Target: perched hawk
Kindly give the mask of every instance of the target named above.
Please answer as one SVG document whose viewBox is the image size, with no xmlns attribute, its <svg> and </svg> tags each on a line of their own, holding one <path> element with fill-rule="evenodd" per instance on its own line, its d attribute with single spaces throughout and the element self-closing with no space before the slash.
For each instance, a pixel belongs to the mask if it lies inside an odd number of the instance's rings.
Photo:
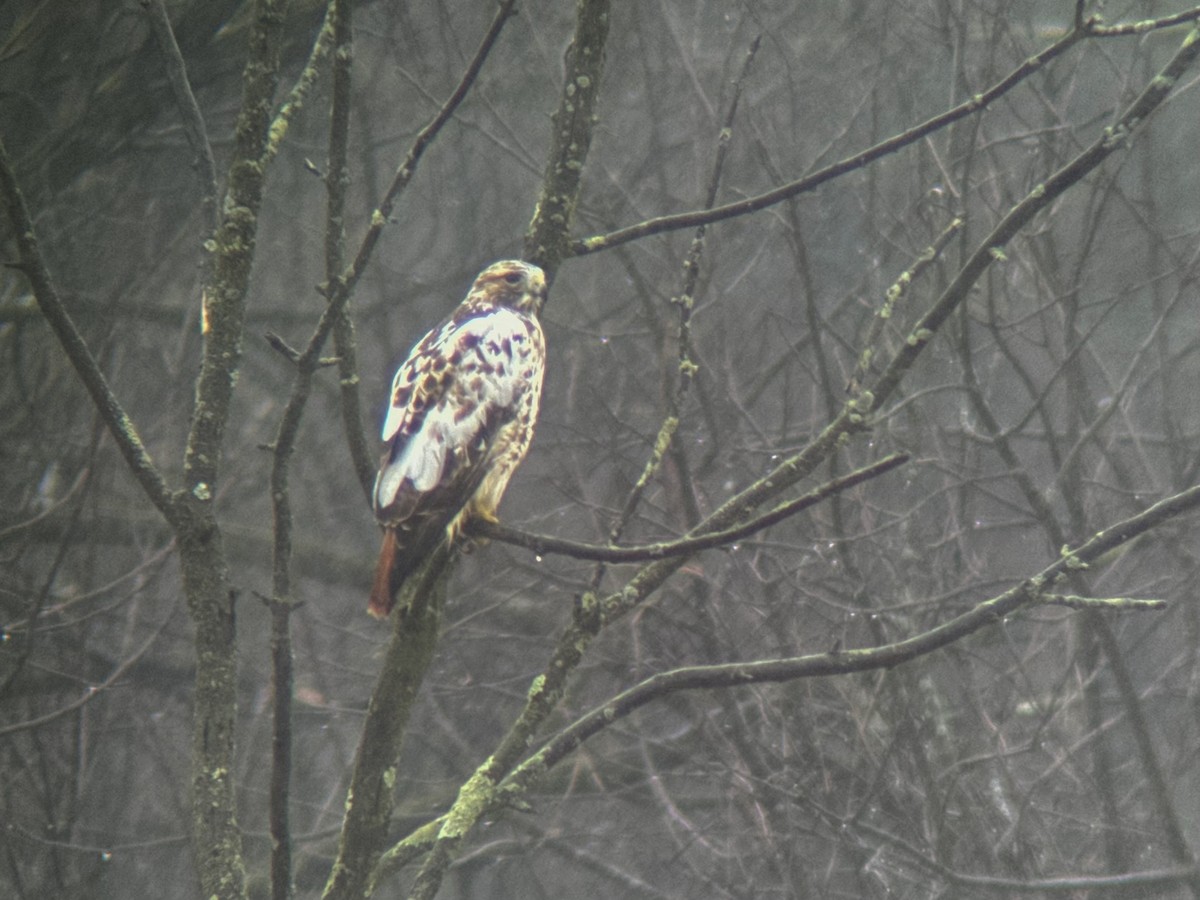
<svg viewBox="0 0 1200 900">
<path fill-rule="evenodd" d="M 546 276 L 538 266 L 512 260 L 493 263 L 478 276 L 466 298 L 445 321 L 424 336 L 395 374 L 381 437 L 386 445 L 373 491 L 374 511 L 385 531 L 369 604 L 369 613 L 381 619 L 389 614 L 400 586 L 444 540 L 452 542 L 470 517 L 496 522 L 496 510 L 510 478 L 530 447 L 538 412 L 545 360 L 544 336 L 537 318 L 547 294 Z"/>
</svg>

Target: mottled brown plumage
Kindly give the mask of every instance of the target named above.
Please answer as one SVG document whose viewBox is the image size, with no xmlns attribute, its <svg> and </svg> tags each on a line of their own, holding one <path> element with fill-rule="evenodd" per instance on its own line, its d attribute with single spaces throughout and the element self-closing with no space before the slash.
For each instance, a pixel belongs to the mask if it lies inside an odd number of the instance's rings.
<svg viewBox="0 0 1200 900">
<path fill-rule="evenodd" d="M 387 616 L 403 583 L 444 540 L 453 541 L 469 517 L 496 521 L 496 511 L 510 478 L 530 446 L 538 411 L 545 361 L 544 335 L 537 318 L 546 297 L 546 279 L 540 267 L 512 260 L 493 263 L 478 276 L 466 298 L 445 321 L 425 335 L 396 372 L 381 436 L 386 445 L 373 493 L 374 510 L 385 532 L 369 605 L 372 616 Z"/>
</svg>

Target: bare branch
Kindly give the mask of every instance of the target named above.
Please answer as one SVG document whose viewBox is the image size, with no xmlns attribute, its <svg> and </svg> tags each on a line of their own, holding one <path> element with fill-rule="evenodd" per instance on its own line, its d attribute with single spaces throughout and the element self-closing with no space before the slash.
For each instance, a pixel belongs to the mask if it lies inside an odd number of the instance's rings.
<svg viewBox="0 0 1200 900">
<path fill-rule="evenodd" d="M 1036 215 L 1127 143 L 1135 129 L 1166 100 L 1179 78 L 1200 54 L 1200 32 L 1193 29 L 1173 57 L 1114 124 L 1106 128 L 1099 139 L 1034 189 L 1005 215 L 973 253 L 937 301 L 915 326 L 906 343 L 874 385 L 872 401 L 868 411 L 877 409 L 892 392 L 934 334 L 966 297 L 971 288 L 993 262 L 1004 259 L 1004 248 Z"/>
<path fill-rule="evenodd" d="M 223 444 L 241 358 L 246 303 L 264 187 L 272 105 L 277 84 L 286 0 L 258 0 L 254 9 L 247 60 L 242 75 L 243 94 L 220 223 L 210 243 L 213 261 L 202 295 L 203 354 L 184 459 L 184 488 L 178 532 L 184 587 L 195 628 L 196 675 L 193 717 L 192 790 L 193 837 L 204 896 L 227 900 L 244 897 L 246 878 L 236 811 L 235 771 L 236 655 L 234 602 L 221 535 L 213 508 Z"/>
<path fill-rule="evenodd" d="M 885 324 L 894 318 L 898 305 L 905 297 L 911 285 L 938 259 L 953 236 L 959 232 L 965 222 L 962 218 L 956 216 L 910 268 L 904 271 L 886 291 L 884 301 L 873 317 L 867 333 L 862 342 L 857 367 L 847 386 L 847 392 L 854 396 L 859 396 L 871 372 L 873 361 L 880 351 L 879 342 Z"/>
<path fill-rule="evenodd" d="M 666 412 L 643 470 L 626 498 L 625 503 L 608 536 L 610 546 L 617 542 L 651 480 L 657 473 L 670 449 L 681 420 L 682 411 L 698 367 L 694 361 L 691 337 L 691 320 L 705 240 L 706 226 L 701 225 L 697 230 L 684 263 L 682 288 L 678 296 L 671 298 L 678 312 L 677 365 L 674 372 L 667 375 L 675 381 L 674 390 L 667 394 Z M 733 84 L 733 93 L 724 122 L 718 134 L 715 155 L 705 199 L 705 209 L 712 208 L 716 201 L 743 85 L 759 47 L 761 35 L 752 41 L 744 59 L 742 69 Z M 592 590 L 598 589 L 603 576 L 603 568 L 598 567 L 592 579 Z"/>
<path fill-rule="evenodd" d="M 643 562 L 671 557 L 686 556 L 741 540 L 774 525 L 839 493 L 890 471 L 907 462 L 910 456 L 900 453 L 891 455 L 878 462 L 832 480 L 818 488 L 734 527 L 696 537 L 646 545 L 623 547 L 580 543 L 544 535 L 521 532 L 498 523 L 475 522 L 470 525 L 469 533 L 528 548 L 538 555 L 559 554 L 577 558 L 613 563 Z"/>
<path fill-rule="evenodd" d="M 1192 9 L 1169 15 L 1130 23 L 1111 25 L 1104 25 L 1094 21 L 1089 23 L 1089 29 L 1092 34 L 1103 37 L 1114 37 L 1144 34 L 1148 32 L 1172 27 L 1194 21 L 1200 20 L 1200 7 L 1193 7 Z"/>
<path fill-rule="evenodd" d="M 296 604 L 291 588 L 292 528 L 290 465 L 302 419 L 311 391 L 313 378 L 322 361 L 317 357 L 324 340 L 313 339 L 303 353 L 298 353 L 270 332 L 267 340 L 295 364 L 293 387 L 272 445 L 273 451 L 270 477 L 273 523 L 273 585 L 270 603 L 271 623 L 272 749 L 268 818 L 272 841 L 270 870 L 273 900 L 288 900 L 291 894 L 292 872 L 292 842 L 289 804 L 292 773 L 292 726 L 293 658 L 291 634 L 291 616 Z M 317 77 L 320 63 L 338 36 L 348 41 L 350 0 L 331 0 L 321 29 L 306 66 L 271 128 L 271 142 L 264 153 L 264 162 L 273 157 L 287 130 L 288 123 Z"/>
<path fill-rule="evenodd" d="M 196 155 L 196 165 L 202 191 L 202 207 L 205 238 L 215 233 L 218 224 L 217 215 L 218 190 L 216 165 L 203 116 L 192 90 L 185 63 L 168 16 L 164 0 L 142 0 L 142 5 L 147 11 L 152 31 L 164 57 L 166 71 L 184 126 L 188 141 Z"/>
<path fill-rule="evenodd" d="M 394 803 L 396 763 L 412 707 L 437 643 L 441 611 L 446 591 L 445 577 L 450 553 L 444 543 L 419 575 L 403 588 L 417 603 L 400 603 L 392 616 L 394 630 L 367 711 L 348 792 L 337 858 L 323 895 L 324 900 L 345 900 L 372 895 L 380 875 L 374 870 L 385 846 Z"/>
<path fill-rule="evenodd" d="M 328 161 L 325 181 L 327 194 L 325 248 L 325 278 L 332 285 L 345 267 L 345 204 L 350 181 L 348 158 L 353 53 L 351 0 L 332 0 L 334 32 L 334 45 Z M 347 305 L 333 323 L 333 338 L 338 360 L 339 389 L 343 427 L 353 467 L 364 496 L 369 501 L 374 478 L 375 454 L 369 449 L 363 422 L 356 337 L 353 319 Z"/>
<path fill-rule="evenodd" d="M 15 235 L 20 261 L 18 267 L 28 278 L 39 307 L 58 339 L 132 473 L 150 500 L 169 522 L 174 523 L 176 510 L 173 496 L 162 475 L 143 443 L 136 427 L 112 391 L 106 378 L 62 302 L 41 254 L 31 217 L 3 142 L 0 140 L 0 189 Z"/>
<path fill-rule="evenodd" d="M 313 45 L 305 65 L 278 112 L 270 123 L 267 142 L 263 148 L 260 165 L 265 169 L 274 158 L 287 134 L 292 120 L 302 107 L 307 96 L 320 74 L 321 65 L 333 42 L 332 5 L 327 11 L 325 19 Z"/>
<path fill-rule="evenodd" d="M 924 854 L 905 840 L 876 828 L 860 819 L 843 819 L 822 810 L 823 814 L 838 828 L 852 829 L 868 835 L 901 853 L 935 877 L 955 885 L 1009 894 L 1058 893 L 1076 895 L 1081 891 L 1095 891 L 1114 890 L 1126 892 L 1133 888 L 1181 886 L 1200 876 L 1200 870 L 1193 866 L 1167 869 L 1145 870 L 1106 875 L 1082 876 L 1063 875 L 1044 878 L 1009 878 L 971 874 L 953 869 Z"/>
<path fill-rule="evenodd" d="M 576 7 L 576 30 L 564 60 L 564 81 L 558 109 L 552 116 L 553 130 L 540 196 L 525 238 L 525 258 L 543 268 L 551 280 L 562 262 L 570 253 L 570 230 L 579 196 L 582 178 L 596 123 L 595 104 L 599 95 L 608 35 L 610 5 L 608 0 L 579 0 Z"/>
<path fill-rule="evenodd" d="M 280 32 L 287 0 L 258 0 L 252 32 L 250 55 L 245 68 L 242 106 L 237 125 L 235 158 L 231 162 L 221 221 L 210 245 L 215 258 L 212 274 L 202 293 L 202 328 L 204 336 L 204 354 L 185 457 L 185 487 L 190 495 L 204 504 L 213 497 L 229 410 L 241 356 L 246 294 L 253 258 L 264 183 L 271 109 L 278 78 Z"/>
<path fill-rule="evenodd" d="M 105 695 L 109 688 L 126 678 L 129 672 L 145 655 L 155 643 L 170 620 L 170 615 L 164 615 L 162 620 L 153 630 L 148 637 L 123 660 L 101 681 L 90 685 L 73 701 L 39 716 L 35 718 L 0 726 L 0 736 L 5 736 L 42 726 L 63 716 L 75 712 L 89 703 Z"/>
<path fill-rule="evenodd" d="M 571 246 L 571 255 L 584 255 L 612 248 L 624 243 L 652 235 L 709 224 L 761 210 L 815 189 L 825 183 L 898 151 L 957 121 L 982 110 L 1087 36 L 1087 29 L 1074 29 L 1022 64 L 992 87 L 947 111 L 852 156 L 765 193 L 710 209 L 656 217 L 609 233 L 576 240 Z"/>
<path fill-rule="evenodd" d="M 981 629 L 991 626 L 1023 608 L 1042 602 L 1046 587 L 1067 576 L 1075 567 L 1088 564 L 1121 545 L 1175 517 L 1200 508 L 1200 484 L 1157 503 L 1141 513 L 1113 525 L 1016 586 L 923 633 L 893 643 L 867 649 L 839 650 L 785 659 L 687 667 L 654 675 L 607 701 L 562 731 L 503 780 L 497 792 L 524 791 L 550 768 L 583 741 L 642 706 L 676 692 L 686 690 L 725 688 L 890 668 L 939 650 Z"/>
<path fill-rule="evenodd" d="M 1022 608 L 1043 602 L 1047 586 L 1059 581 L 1075 568 L 1099 560 L 1103 555 L 1174 518 L 1200 508 L 1200 484 L 1157 503 L 1141 513 L 1113 525 L 1021 583 L 941 625 L 907 639 L 869 649 L 841 650 L 786 659 L 688 667 L 656 674 L 606 701 L 551 738 L 536 752 L 501 779 L 496 789 L 485 794 L 486 804 L 479 815 L 505 807 L 540 783 L 548 771 L 586 740 L 645 705 L 681 691 L 728 688 L 890 668 L 941 649 L 974 632 L 994 625 Z M 418 829 L 388 851 L 381 863 L 380 874 L 391 874 L 430 849 L 437 834 L 448 825 L 448 813 Z M 1195 867 L 1184 870 L 1191 878 Z"/>
<path fill-rule="evenodd" d="M 1056 605 L 1078 610 L 1092 610 L 1102 612 L 1161 610 L 1167 607 L 1167 601 L 1163 599 L 1123 597 L 1100 598 L 1094 597 L 1085 597 L 1073 594 L 1042 593 L 1040 601 L 1048 605 Z"/>
<path fill-rule="evenodd" d="M 351 293 L 367 264 L 400 194 L 410 181 L 423 154 L 466 97 L 495 45 L 506 21 L 513 13 L 516 0 L 501 0 L 496 13 L 476 52 L 455 89 L 435 116 L 417 135 L 404 160 L 396 171 L 390 184 L 377 208 L 373 211 L 368 229 L 352 263 L 329 288 L 331 306 L 341 295 Z"/>
<path fill-rule="evenodd" d="M 951 109 L 848 158 L 762 194 L 714 208 L 656 217 L 609 233 L 576 240 L 571 244 L 570 253 L 576 256 L 607 250 L 624 243 L 652 235 L 709 224 L 761 210 L 815 189 L 821 185 L 893 153 L 957 121 L 980 111 L 1080 41 L 1089 37 L 1111 37 L 1140 34 L 1200 18 L 1200 10 L 1194 9 L 1179 14 L 1124 26 L 1101 26 L 1092 19 L 1080 19 L 1071 31 L 1022 64 L 992 87 Z"/>
</svg>

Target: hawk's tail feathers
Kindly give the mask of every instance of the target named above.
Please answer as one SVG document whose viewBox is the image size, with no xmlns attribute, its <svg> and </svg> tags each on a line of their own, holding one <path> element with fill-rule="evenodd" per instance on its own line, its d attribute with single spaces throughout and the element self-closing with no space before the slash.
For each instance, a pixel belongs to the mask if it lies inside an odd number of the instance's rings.
<svg viewBox="0 0 1200 900">
<path fill-rule="evenodd" d="M 397 543 L 395 531 L 390 528 L 384 528 L 384 535 L 376 570 L 368 607 L 368 612 L 373 616 L 380 619 L 386 618 L 392 610 L 395 599 L 395 587 L 393 583 L 393 573 L 397 563 Z"/>
<path fill-rule="evenodd" d="M 461 514 L 447 526 L 438 516 L 418 515 L 403 523 L 384 527 L 384 537 L 375 573 L 368 609 L 372 616 L 382 619 L 390 614 L 406 582 L 420 571 L 444 542 L 453 541 L 461 526 Z"/>
</svg>

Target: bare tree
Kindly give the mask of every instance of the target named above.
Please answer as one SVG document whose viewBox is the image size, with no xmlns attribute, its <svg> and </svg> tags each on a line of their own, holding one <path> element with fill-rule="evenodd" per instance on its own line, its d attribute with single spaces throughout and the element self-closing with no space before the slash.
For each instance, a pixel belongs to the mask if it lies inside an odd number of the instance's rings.
<svg viewBox="0 0 1200 900">
<path fill-rule="evenodd" d="M 3 15 L 0 187 L 7 226 L 0 312 L 2 442 L 0 728 L 3 878 L 12 896 L 523 896 L 1200 896 L 1196 688 L 1200 623 L 1189 590 L 1196 566 L 1200 222 L 1196 82 L 1200 9 L 1143 1 L 1115 11 L 1075 3 L 609 4 L 163 3 L 21 6 Z M 539 434 L 504 503 L 504 519 L 437 553 L 387 629 L 364 615 L 376 534 L 367 499 L 375 463 L 375 424 L 390 368 L 490 260 L 520 254 L 554 277 L 545 323 L 551 354 Z"/>
</svg>

